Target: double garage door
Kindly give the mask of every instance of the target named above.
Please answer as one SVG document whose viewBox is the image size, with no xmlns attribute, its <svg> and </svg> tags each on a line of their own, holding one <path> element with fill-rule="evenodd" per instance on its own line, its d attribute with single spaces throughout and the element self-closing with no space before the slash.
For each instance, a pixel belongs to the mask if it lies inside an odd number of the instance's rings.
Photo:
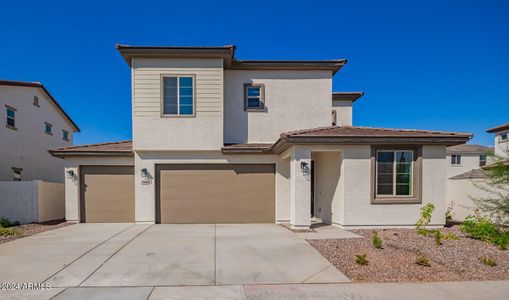
<svg viewBox="0 0 509 300">
<path fill-rule="evenodd" d="M 156 201 L 156 223 L 273 223 L 275 219 L 275 167 L 271 164 L 197 164 L 190 165 L 175 164 L 171 165 L 156 165 L 155 183 Z M 134 167 L 102 166 L 100 167 L 81 167 L 82 185 L 82 222 L 134 222 Z"/>
</svg>

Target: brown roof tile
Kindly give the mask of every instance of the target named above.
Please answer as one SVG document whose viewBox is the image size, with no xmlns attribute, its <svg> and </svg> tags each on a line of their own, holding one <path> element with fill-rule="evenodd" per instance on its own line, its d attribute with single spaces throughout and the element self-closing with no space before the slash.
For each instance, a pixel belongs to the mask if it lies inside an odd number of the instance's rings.
<svg viewBox="0 0 509 300">
<path fill-rule="evenodd" d="M 247 143 L 245 144 L 238 144 L 226 145 L 222 148 L 222 152 L 225 153 L 237 154 L 246 153 L 264 153 L 271 152 L 271 149 L 273 144 L 267 143 Z"/>
<path fill-rule="evenodd" d="M 487 178 L 488 176 L 485 171 L 484 171 L 480 169 L 473 169 L 464 173 L 459 174 L 449 178 L 450 179 L 454 180 L 465 179 Z"/>
<path fill-rule="evenodd" d="M 447 148 L 447 152 L 450 153 L 471 153 L 475 154 L 479 153 L 479 154 L 495 150 L 492 148 L 480 145 L 470 144 L 461 144 L 463 145 L 458 145 L 452 146 Z"/>
<path fill-rule="evenodd" d="M 121 141 L 117 142 L 111 142 L 92 144 L 64 147 L 49 150 L 49 153 L 54 156 L 61 157 L 76 155 L 92 155 L 109 154 L 128 155 L 132 155 L 132 141 Z"/>
<path fill-rule="evenodd" d="M 373 127 L 349 126 L 331 126 L 329 127 L 325 127 L 310 129 L 289 132 L 281 134 L 281 137 L 328 137 L 326 136 L 335 137 L 460 137 L 471 138 L 473 134 L 469 133 L 437 131 L 426 130 L 406 129 L 377 128 Z"/>
<path fill-rule="evenodd" d="M 503 131 L 509 129 L 509 123 L 505 123 L 488 129 L 486 131 L 489 133 L 495 133 L 501 131 Z"/>
</svg>

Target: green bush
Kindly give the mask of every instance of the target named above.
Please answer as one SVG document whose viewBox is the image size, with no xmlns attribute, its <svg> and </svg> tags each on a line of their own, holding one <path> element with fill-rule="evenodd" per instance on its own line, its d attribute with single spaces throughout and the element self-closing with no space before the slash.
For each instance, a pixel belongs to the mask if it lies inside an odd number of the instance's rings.
<svg viewBox="0 0 509 300">
<path fill-rule="evenodd" d="M 418 265 L 425 266 L 430 267 L 428 266 L 432 266 L 431 265 L 428 258 L 425 254 L 422 254 L 418 256 L 415 263 Z"/>
<path fill-rule="evenodd" d="M 368 265 L 369 262 L 367 258 L 367 254 L 360 254 L 356 255 L 356 260 L 355 260 L 357 264 L 362 265 Z"/>
<path fill-rule="evenodd" d="M 497 265 L 496 260 L 493 258 L 488 257 L 484 256 L 480 256 L 479 259 L 484 265 L 492 267 Z"/>
<path fill-rule="evenodd" d="M 0 236 L 8 237 L 9 236 L 16 236 L 21 234 L 20 231 L 14 228 L 5 228 L 0 226 Z"/>
<path fill-rule="evenodd" d="M 418 234 L 423 235 L 428 235 L 432 232 L 424 227 L 430 223 L 432 216 L 433 212 L 435 208 L 433 204 L 429 203 L 422 207 L 421 208 L 421 215 L 415 226 L 416 226 L 416 230 Z"/>
<path fill-rule="evenodd" d="M 442 235 L 441 231 L 437 229 L 437 230 L 434 231 L 435 245 L 438 246 L 442 245 Z"/>
<path fill-rule="evenodd" d="M 507 250 L 509 243 L 509 232 L 502 230 L 490 220 L 486 218 L 478 217 L 467 217 L 463 223 L 460 228 L 463 232 L 467 233 L 471 238 L 478 239 L 492 244 L 498 246 L 502 250 Z"/>
<path fill-rule="evenodd" d="M 372 243 L 374 247 L 378 249 L 382 249 L 383 247 L 383 242 L 379 235 L 377 231 L 373 230 L 372 233 Z"/>
<path fill-rule="evenodd" d="M 6 228 L 20 225 L 20 223 L 16 221 L 14 222 L 10 221 L 8 218 L 2 217 L 0 219 L 0 227 L 2 227 Z"/>
<path fill-rule="evenodd" d="M 449 240 L 458 240 L 459 238 L 456 234 L 452 233 L 442 233 L 442 239 Z"/>
</svg>

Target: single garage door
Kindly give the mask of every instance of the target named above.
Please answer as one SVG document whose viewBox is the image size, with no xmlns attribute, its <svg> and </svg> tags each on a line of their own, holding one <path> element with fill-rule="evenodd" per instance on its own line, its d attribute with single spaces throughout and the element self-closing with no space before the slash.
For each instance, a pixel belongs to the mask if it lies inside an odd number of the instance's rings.
<svg viewBox="0 0 509 300">
<path fill-rule="evenodd" d="M 271 164 L 195 164 L 193 165 L 156 165 L 157 180 L 156 211 L 156 218 L 158 223 L 275 223 L 275 166 Z"/>
<path fill-rule="evenodd" d="M 81 222 L 96 223 L 107 223 L 134 222 L 134 166 L 80 166 L 81 198 L 80 216 Z"/>
</svg>

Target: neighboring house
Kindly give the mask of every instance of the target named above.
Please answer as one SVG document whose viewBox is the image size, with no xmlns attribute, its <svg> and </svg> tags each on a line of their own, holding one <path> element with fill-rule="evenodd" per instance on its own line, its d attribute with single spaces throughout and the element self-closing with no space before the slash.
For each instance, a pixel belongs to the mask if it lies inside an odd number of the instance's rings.
<svg viewBox="0 0 509 300">
<path fill-rule="evenodd" d="M 508 157 L 509 155 L 509 142 L 508 138 L 509 132 L 509 123 L 506 123 L 501 125 L 491 128 L 486 131 L 489 133 L 493 133 L 495 134 L 494 141 L 495 155 L 502 157 Z"/>
<path fill-rule="evenodd" d="M 488 147 L 480 145 L 468 144 L 459 145 L 453 146 L 447 148 L 447 159 L 449 166 L 447 174 L 447 178 L 467 172 L 481 167 L 486 165 L 489 160 L 490 154 L 493 153 L 493 148 Z"/>
<path fill-rule="evenodd" d="M 382 226 L 389 227 L 414 226 L 423 204 L 432 203 L 436 206 L 431 225 L 440 226 L 445 224 L 447 159 L 446 147 L 466 143 L 472 134 L 435 131 L 374 128 L 352 126 L 352 105 L 363 93 L 332 93 L 332 77 L 345 65 L 346 60 L 300 61 L 252 61 L 236 59 L 234 46 L 216 47 L 163 47 L 118 45 L 117 49 L 131 68 L 132 79 L 133 141 L 67 147 L 51 150 L 52 155 L 66 159 L 66 216 L 69 221 L 94 222 L 181 223 L 263 223 L 288 222 L 295 228 L 309 228 L 313 216 L 327 222 L 349 228 Z"/>
<path fill-rule="evenodd" d="M 0 80 L 0 107 L 2 111 L 1 116 L 0 138 L 1 142 L 0 151 L 0 181 L 19 181 L 42 180 L 52 182 L 64 182 L 64 176 L 63 172 L 64 162 L 50 155 L 48 149 L 58 147 L 70 146 L 73 142 L 73 133 L 80 130 L 45 87 L 40 82 L 27 82 Z"/>
</svg>

